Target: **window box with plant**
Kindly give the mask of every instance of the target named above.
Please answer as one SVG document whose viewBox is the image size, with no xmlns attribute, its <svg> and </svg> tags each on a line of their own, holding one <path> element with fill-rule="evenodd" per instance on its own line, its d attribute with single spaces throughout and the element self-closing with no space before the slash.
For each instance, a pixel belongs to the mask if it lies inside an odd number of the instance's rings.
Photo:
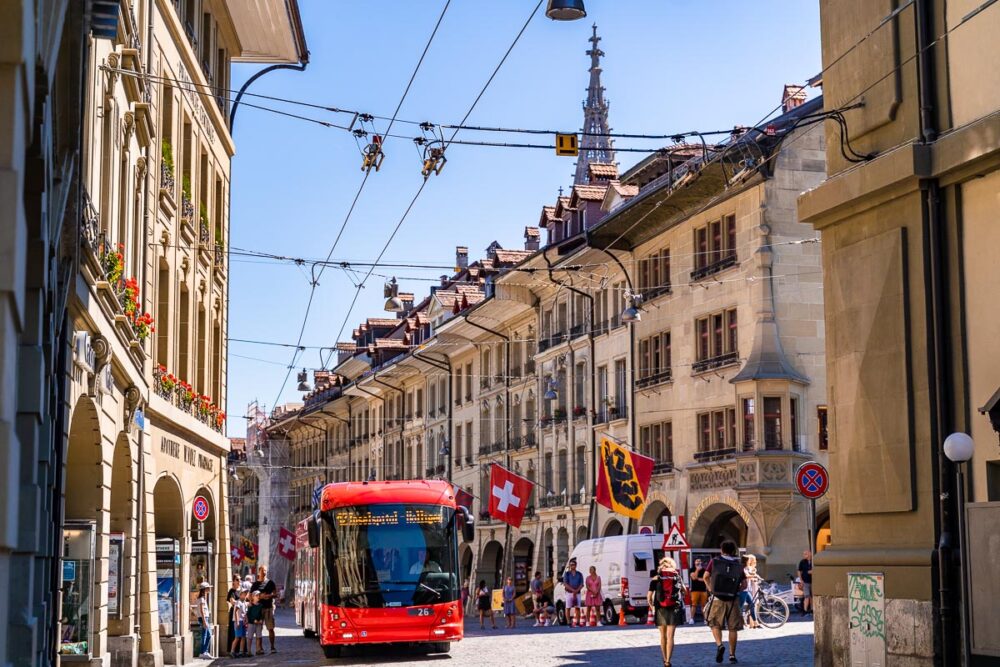
<svg viewBox="0 0 1000 667">
<path fill-rule="evenodd" d="M 211 241 L 211 236 L 210 227 L 208 219 L 208 212 L 207 207 L 204 202 L 199 202 L 199 241 L 207 248 Z"/>
<path fill-rule="evenodd" d="M 161 190 L 172 197 L 175 189 L 175 167 L 173 157 L 172 147 L 169 141 L 163 140 L 161 144 L 161 159 L 160 182 Z"/>
<path fill-rule="evenodd" d="M 561 422 L 566 420 L 566 413 L 565 409 L 561 408 L 556 408 L 553 413 L 553 419 L 557 422 Z"/>
<path fill-rule="evenodd" d="M 192 226 L 195 212 L 192 196 L 191 182 L 189 176 L 185 175 L 182 180 L 181 209 L 181 219 Z"/>
<path fill-rule="evenodd" d="M 573 418 L 582 418 L 586 416 L 587 410 L 585 406 L 577 406 L 573 408 Z"/>
</svg>

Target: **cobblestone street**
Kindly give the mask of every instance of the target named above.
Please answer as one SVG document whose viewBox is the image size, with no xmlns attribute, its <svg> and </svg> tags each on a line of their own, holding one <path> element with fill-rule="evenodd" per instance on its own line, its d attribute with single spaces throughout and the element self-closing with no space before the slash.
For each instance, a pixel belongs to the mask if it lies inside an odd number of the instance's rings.
<svg viewBox="0 0 1000 667">
<path fill-rule="evenodd" d="M 530 623 L 522 623 L 515 629 L 479 630 L 477 620 L 468 619 L 466 639 L 452 644 L 450 655 L 418 655 L 402 650 L 366 649 L 348 657 L 332 660 L 324 660 L 316 640 L 303 637 L 290 611 L 284 610 L 278 616 L 277 654 L 251 659 L 218 659 L 211 666 L 246 667 L 288 665 L 369 665 L 373 664 L 491 666 L 530 665 L 540 667 L 561 665 L 620 666 L 636 667 L 662 665 L 655 628 L 643 625 L 586 629 L 572 629 L 564 627 L 533 628 Z M 766 665 L 770 667 L 800 667 L 813 665 L 813 622 L 795 620 L 778 630 L 761 629 L 741 633 L 737 654 L 741 665 Z M 672 663 L 679 666 L 715 664 L 712 638 L 707 627 L 699 624 L 678 629 L 678 643 Z"/>
</svg>

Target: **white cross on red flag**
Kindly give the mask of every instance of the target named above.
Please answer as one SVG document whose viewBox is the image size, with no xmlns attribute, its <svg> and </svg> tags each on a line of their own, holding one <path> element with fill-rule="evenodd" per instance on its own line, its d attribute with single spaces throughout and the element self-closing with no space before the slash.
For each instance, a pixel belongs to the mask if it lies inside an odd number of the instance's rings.
<svg viewBox="0 0 1000 667">
<path fill-rule="evenodd" d="M 293 533 L 282 526 L 280 527 L 278 545 L 278 553 L 290 561 L 294 561 L 296 557 L 296 547 L 295 536 Z"/>
<path fill-rule="evenodd" d="M 491 466 L 489 501 L 489 514 L 493 517 L 507 523 L 516 528 L 520 527 L 534 483 L 512 472 L 497 464 Z"/>
</svg>

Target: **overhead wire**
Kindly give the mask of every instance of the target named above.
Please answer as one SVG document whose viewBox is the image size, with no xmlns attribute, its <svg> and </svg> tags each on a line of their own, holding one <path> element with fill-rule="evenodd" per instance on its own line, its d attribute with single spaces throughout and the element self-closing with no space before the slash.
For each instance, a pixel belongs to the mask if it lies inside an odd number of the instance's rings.
<svg viewBox="0 0 1000 667">
<path fill-rule="evenodd" d="M 540 7 L 544 0 L 539 0 L 535 7 L 516 36 L 465 114 L 461 122 L 464 123 L 472 113 L 523 34 Z M 424 178 L 419 187 L 394 228 L 376 259 L 374 264 L 378 263 L 382 258 L 427 185 L 428 179 Z M 374 269 L 373 265 L 356 290 L 335 340 L 339 340 L 345 329 L 361 292 Z M 455 129 L 450 138 L 444 145 L 445 150 L 454 140 L 460 129 Z"/>
<path fill-rule="evenodd" d="M 392 119 L 389 124 L 389 129 L 409 93 L 416 76 L 438 31 L 445 14 L 449 8 L 451 0 L 446 0 L 438 19 L 427 41 L 398 104 Z M 339 242 L 354 211 L 371 173 L 371 169 L 366 170 L 356 193 L 331 247 L 325 262 L 329 262 Z M 326 268 L 326 264 L 319 267 L 319 271 L 312 281 L 310 287 L 310 292 L 298 337 L 300 343 L 307 325 L 319 280 Z M 297 361 L 299 351 L 295 350 L 273 404 L 277 405 L 286 386 Z M 316 266 L 312 269 L 315 275 Z"/>
</svg>

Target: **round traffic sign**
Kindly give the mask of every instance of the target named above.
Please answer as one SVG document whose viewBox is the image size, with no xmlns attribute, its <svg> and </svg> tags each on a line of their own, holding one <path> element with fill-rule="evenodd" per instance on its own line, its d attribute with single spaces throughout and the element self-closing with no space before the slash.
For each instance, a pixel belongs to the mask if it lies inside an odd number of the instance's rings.
<svg viewBox="0 0 1000 667">
<path fill-rule="evenodd" d="M 810 461 L 803 464 L 797 469 L 794 478 L 796 487 L 799 493 L 804 497 L 808 499 L 815 500 L 823 496 L 828 491 L 829 485 L 829 475 L 827 470 L 822 464 Z"/>
<path fill-rule="evenodd" d="M 197 496 L 194 501 L 193 510 L 194 517 L 199 521 L 203 522 L 207 520 L 209 516 L 209 505 L 207 499 L 202 496 Z"/>
</svg>

